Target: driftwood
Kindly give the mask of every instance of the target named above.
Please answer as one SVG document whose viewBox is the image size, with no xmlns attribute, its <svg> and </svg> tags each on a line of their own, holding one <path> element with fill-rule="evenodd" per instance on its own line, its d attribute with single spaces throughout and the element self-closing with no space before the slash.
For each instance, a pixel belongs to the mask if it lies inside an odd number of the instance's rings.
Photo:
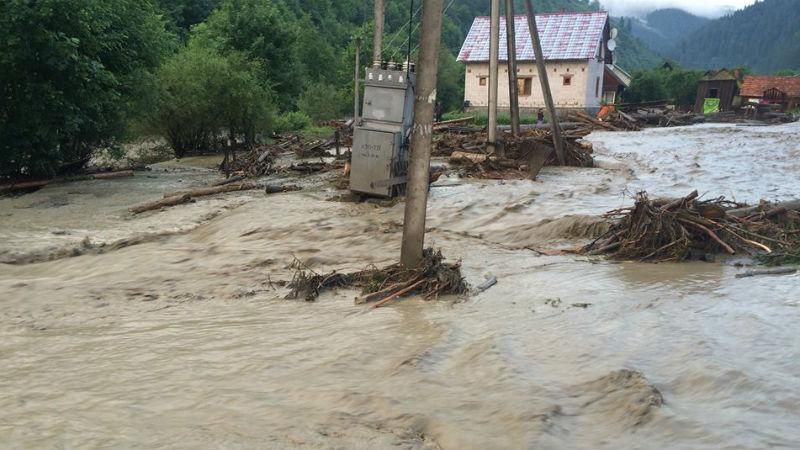
<svg viewBox="0 0 800 450">
<path fill-rule="evenodd" d="M 56 178 L 45 180 L 26 181 L 0 185 L 0 193 L 41 188 L 50 184 L 56 183 L 76 181 L 82 181 L 96 179 L 100 180 L 105 179 L 110 179 L 134 176 L 134 170 L 122 170 L 124 171 L 106 172 L 99 172 L 92 174 Z"/>
<path fill-rule="evenodd" d="M 770 210 L 766 211 L 766 217 L 771 217 L 780 213 L 782 209 L 784 211 L 789 210 L 800 210 L 800 200 L 792 200 L 790 201 L 769 205 Z M 728 210 L 726 214 L 736 217 L 745 217 L 762 212 L 764 207 L 763 205 Z"/>
<path fill-rule="evenodd" d="M 294 185 L 266 185 L 265 190 L 266 194 L 282 193 L 285 192 L 298 191 L 302 189 L 300 186 Z"/>
<path fill-rule="evenodd" d="M 793 274 L 797 272 L 797 268 L 790 268 L 765 269 L 751 270 L 741 273 L 735 275 L 736 278 L 744 278 L 765 275 L 786 275 Z"/>
<path fill-rule="evenodd" d="M 788 207 L 798 206 L 792 202 L 777 204 L 763 204 L 756 208 L 741 208 L 723 198 L 701 201 L 696 190 L 685 197 L 676 199 L 660 199 L 650 200 L 644 191 L 636 195 L 634 207 L 612 211 L 605 216 L 614 222 L 610 232 L 580 250 L 587 255 L 607 254 L 616 258 L 655 262 L 684 260 L 698 257 L 702 259 L 722 251 L 730 255 L 741 253 L 754 254 L 768 264 L 792 263 L 800 252 L 800 213 Z"/>
<path fill-rule="evenodd" d="M 243 181 L 246 177 L 243 175 L 237 175 L 214 183 L 213 182 L 212 186 L 221 186 L 234 183 L 241 181 Z"/>
<path fill-rule="evenodd" d="M 236 184 L 229 184 L 218 186 L 205 187 L 166 193 L 162 196 L 166 198 L 184 195 L 189 195 L 192 197 L 197 197 L 213 195 L 221 193 L 259 189 L 263 187 L 263 185 L 254 183 L 238 183 Z"/>
<path fill-rule="evenodd" d="M 163 207 L 173 206 L 190 202 L 192 198 L 189 194 L 183 194 L 181 195 L 177 195 L 152 202 L 143 204 L 129 209 L 130 212 L 134 214 L 139 214 L 148 211 L 159 209 Z"/>
</svg>

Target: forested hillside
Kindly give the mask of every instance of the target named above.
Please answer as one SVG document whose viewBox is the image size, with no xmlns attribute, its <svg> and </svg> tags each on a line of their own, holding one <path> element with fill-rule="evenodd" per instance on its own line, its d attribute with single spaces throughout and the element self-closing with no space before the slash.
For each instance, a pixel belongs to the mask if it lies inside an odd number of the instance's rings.
<svg viewBox="0 0 800 450">
<path fill-rule="evenodd" d="M 681 63 L 689 67 L 706 68 L 734 67 L 745 66 L 757 73 L 770 73 L 784 69 L 800 70 L 800 2 L 796 0 L 763 0 L 735 13 L 710 22 L 680 42 L 673 55 Z"/>
<path fill-rule="evenodd" d="M 662 55 L 672 55 L 677 44 L 707 24 L 710 19 L 693 15 L 683 10 L 670 8 L 653 11 L 642 18 L 627 17 L 621 19 L 624 28 L 653 51 Z"/>
</svg>

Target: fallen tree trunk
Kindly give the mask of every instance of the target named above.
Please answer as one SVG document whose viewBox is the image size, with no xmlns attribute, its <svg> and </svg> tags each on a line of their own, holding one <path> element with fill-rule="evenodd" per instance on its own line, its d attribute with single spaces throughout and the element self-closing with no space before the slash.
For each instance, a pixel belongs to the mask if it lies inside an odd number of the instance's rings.
<svg viewBox="0 0 800 450">
<path fill-rule="evenodd" d="M 219 186 L 205 187 L 180 191 L 165 193 L 163 197 L 166 198 L 184 195 L 189 195 L 192 197 L 197 197 L 213 195 L 221 193 L 258 189 L 262 188 L 262 185 L 254 183 L 240 183 L 236 184 L 228 184 Z"/>
<path fill-rule="evenodd" d="M 295 185 L 266 185 L 265 190 L 266 194 L 270 194 L 286 192 L 297 191 L 303 189 L 299 186 Z"/>
<path fill-rule="evenodd" d="M 139 214 L 148 211 L 159 209 L 163 207 L 173 206 L 190 202 L 192 198 L 189 194 L 183 194 L 165 198 L 161 200 L 143 204 L 129 209 L 130 212 L 134 214 Z"/>
<path fill-rule="evenodd" d="M 90 174 L 76 176 L 55 178 L 47 180 L 43 180 L 27 181 L 8 184 L 0 186 L 0 193 L 9 192 L 19 190 L 24 190 L 40 188 L 50 184 L 63 182 L 80 181 L 95 179 L 109 179 L 126 177 L 130 177 L 134 176 L 134 170 L 123 170 L 125 171 L 107 172 L 101 172 Z"/>
<path fill-rule="evenodd" d="M 761 205 L 755 206 L 728 210 L 727 215 L 738 217 L 746 217 L 761 212 L 763 206 Z M 774 210 L 782 208 L 786 210 L 800 210 L 800 200 L 793 200 L 770 205 L 770 209 Z M 768 218 L 770 215 L 771 211 L 767 211 Z"/>
</svg>

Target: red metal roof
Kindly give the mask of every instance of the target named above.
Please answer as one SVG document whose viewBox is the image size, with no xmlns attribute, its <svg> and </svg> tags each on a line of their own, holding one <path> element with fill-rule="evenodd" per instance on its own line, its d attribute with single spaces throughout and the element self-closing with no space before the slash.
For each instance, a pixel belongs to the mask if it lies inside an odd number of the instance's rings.
<svg viewBox="0 0 800 450">
<path fill-rule="evenodd" d="M 608 14 L 604 12 L 592 13 L 564 13 L 535 15 L 545 60 L 581 60 L 594 58 L 603 36 L 603 32 L 608 20 Z M 490 17 L 483 16 L 475 18 L 458 57 L 459 62 L 484 62 L 489 60 Z M 535 61 L 526 15 L 517 15 L 514 19 L 518 61 Z M 507 61 L 507 48 L 505 16 L 500 18 L 500 60 Z"/>
<path fill-rule="evenodd" d="M 777 89 L 783 92 L 790 97 L 800 97 L 800 76 L 745 76 L 740 92 L 740 96 L 751 97 L 762 97 L 765 91 L 772 89 Z"/>
</svg>

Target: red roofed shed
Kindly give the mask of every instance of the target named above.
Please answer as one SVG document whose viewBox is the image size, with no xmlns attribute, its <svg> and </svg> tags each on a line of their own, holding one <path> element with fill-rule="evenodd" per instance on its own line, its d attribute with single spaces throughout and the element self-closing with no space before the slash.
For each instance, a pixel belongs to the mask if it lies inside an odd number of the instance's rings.
<svg viewBox="0 0 800 450">
<path fill-rule="evenodd" d="M 800 105 L 800 77 L 796 76 L 746 76 L 742 85 L 740 95 L 746 101 L 752 103 L 773 104 L 780 105 L 783 110 L 792 110 Z"/>
</svg>

